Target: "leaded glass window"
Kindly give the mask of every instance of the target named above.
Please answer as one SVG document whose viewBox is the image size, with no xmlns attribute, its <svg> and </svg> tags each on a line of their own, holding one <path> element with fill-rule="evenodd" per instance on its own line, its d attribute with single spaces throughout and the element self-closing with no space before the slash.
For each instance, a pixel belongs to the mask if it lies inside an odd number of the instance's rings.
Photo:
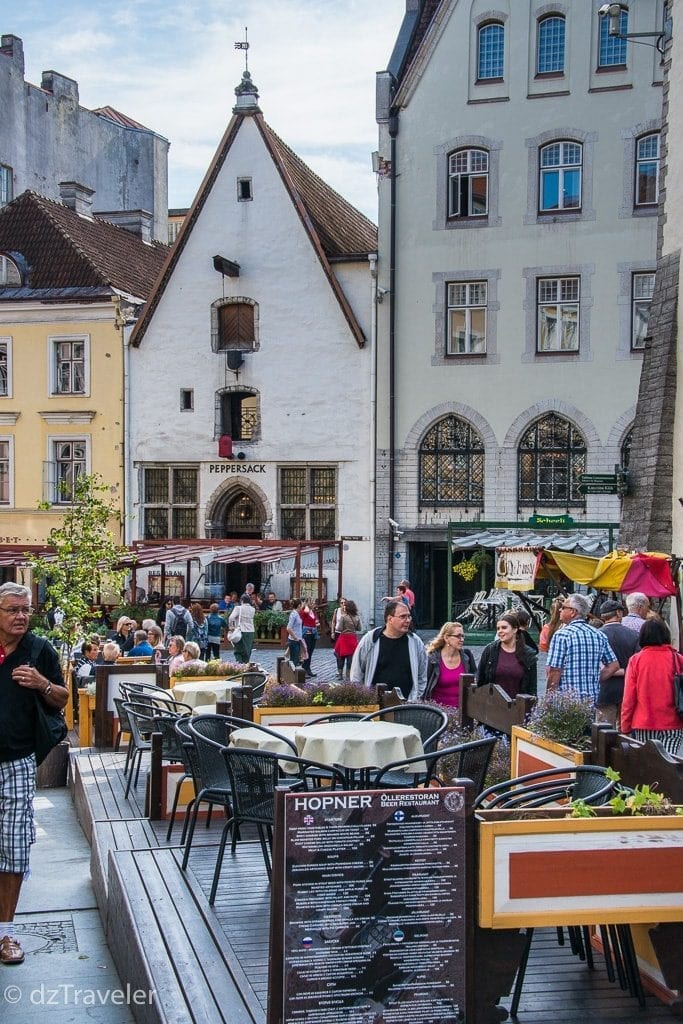
<svg viewBox="0 0 683 1024">
<path fill-rule="evenodd" d="M 186 467 L 162 466 L 164 467 L 146 467 L 143 472 L 143 530 L 145 539 L 192 538 L 197 537 L 198 475 L 196 468 Z"/>
<path fill-rule="evenodd" d="M 482 508 L 484 499 L 484 444 L 478 432 L 464 419 L 451 415 L 438 421 L 426 434 L 419 448 L 419 505 L 444 506 L 471 505 Z"/>
<path fill-rule="evenodd" d="M 585 505 L 585 500 L 579 491 L 580 477 L 586 470 L 586 444 L 582 434 L 571 422 L 555 413 L 551 413 L 534 422 L 521 438 L 518 450 L 518 492 L 520 505 L 545 506 Z"/>
<path fill-rule="evenodd" d="M 330 540 L 336 538 L 337 471 L 335 467 L 323 466 L 319 467 L 280 467 L 280 522 L 282 539 L 295 540 Z"/>
</svg>

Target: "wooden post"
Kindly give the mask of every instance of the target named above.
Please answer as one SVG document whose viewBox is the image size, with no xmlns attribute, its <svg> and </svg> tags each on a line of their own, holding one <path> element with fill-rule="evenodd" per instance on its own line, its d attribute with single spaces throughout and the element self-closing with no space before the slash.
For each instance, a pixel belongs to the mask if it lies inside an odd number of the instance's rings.
<svg viewBox="0 0 683 1024">
<path fill-rule="evenodd" d="M 146 812 L 150 820 L 161 820 L 163 816 L 161 795 L 162 785 L 162 748 L 163 738 L 160 732 L 151 732 L 151 755 L 150 768 L 147 785 L 146 798 Z"/>
</svg>

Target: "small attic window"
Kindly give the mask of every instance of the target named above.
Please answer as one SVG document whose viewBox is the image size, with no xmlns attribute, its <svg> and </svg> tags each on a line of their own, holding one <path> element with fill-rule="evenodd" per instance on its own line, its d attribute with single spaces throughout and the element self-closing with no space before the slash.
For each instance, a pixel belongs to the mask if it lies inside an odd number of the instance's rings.
<svg viewBox="0 0 683 1024">
<path fill-rule="evenodd" d="M 237 179 L 237 197 L 238 201 L 250 201 L 253 199 L 252 186 L 252 179 L 248 177 L 242 177 Z"/>
<path fill-rule="evenodd" d="M 21 274 L 17 265 L 10 257 L 0 254 L 0 287 L 16 287 L 21 286 L 22 282 L 21 278 Z"/>
</svg>

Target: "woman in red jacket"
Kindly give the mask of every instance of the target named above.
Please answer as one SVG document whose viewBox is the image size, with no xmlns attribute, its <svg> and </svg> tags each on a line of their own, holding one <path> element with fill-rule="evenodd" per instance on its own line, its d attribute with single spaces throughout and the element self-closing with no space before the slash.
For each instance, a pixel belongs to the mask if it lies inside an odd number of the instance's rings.
<svg viewBox="0 0 683 1024">
<path fill-rule="evenodd" d="M 661 741 L 667 751 L 676 754 L 683 738 L 683 720 L 675 711 L 673 674 L 683 671 L 683 658 L 671 647 L 671 635 L 667 624 L 661 619 L 653 618 L 645 621 L 640 632 L 641 651 L 630 658 L 626 671 L 621 718 L 621 729 L 624 734 L 631 733 L 636 740 L 656 739 Z"/>
</svg>

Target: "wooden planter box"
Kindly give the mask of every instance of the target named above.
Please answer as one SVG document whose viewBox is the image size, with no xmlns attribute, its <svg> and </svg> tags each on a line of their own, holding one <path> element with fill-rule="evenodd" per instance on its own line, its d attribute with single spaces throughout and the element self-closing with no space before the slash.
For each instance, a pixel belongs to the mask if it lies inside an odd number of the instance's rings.
<svg viewBox="0 0 683 1024">
<path fill-rule="evenodd" d="M 279 725 L 299 725 L 325 715 L 333 714 L 352 713 L 369 714 L 380 709 L 378 705 L 352 706 L 332 706 L 316 705 L 296 707 L 253 707 L 253 723 L 275 728 Z"/>
<path fill-rule="evenodd" d="M 569 768 L 589 762 L 589 752 L 580 751 L 575 748 L 553 741 L 547 740 L 520 726 L 513 726 L 511 734 L 511 778 L 548 768 L 565 767 Z"/>
<path fill-rule="evenodd" d="M 581 819 L 567 818 L 563 809 L 540 810 L 477 811 L 479 835 L 479 924 L 484 927 L 507 928 L 565 925 L 633 924 L 683 921 L 683 888 L 680 881 L 683 858 L 683 817 L 675 815 L 633 817 L 613 815 L 610 809 L 597 809 L 596 817 Z"/>
</svg>

